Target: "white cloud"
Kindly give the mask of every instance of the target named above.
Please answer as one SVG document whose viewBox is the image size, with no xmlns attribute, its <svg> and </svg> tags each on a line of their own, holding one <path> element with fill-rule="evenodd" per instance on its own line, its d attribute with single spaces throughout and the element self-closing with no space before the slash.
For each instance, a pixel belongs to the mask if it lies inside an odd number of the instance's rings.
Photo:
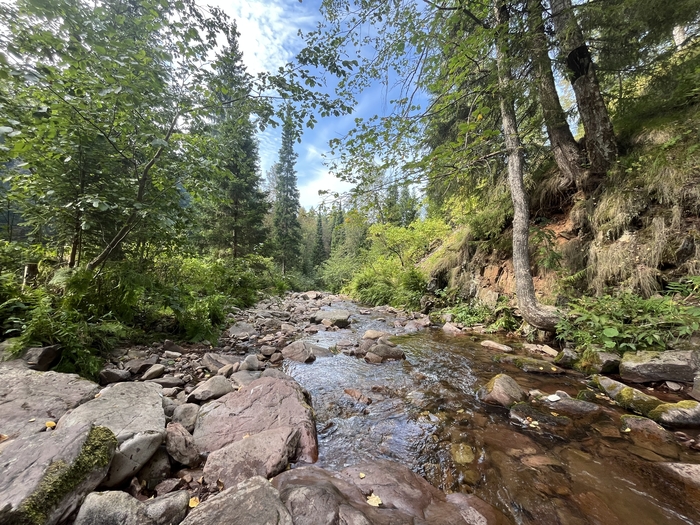
<svg viewBox="0 0 700 525">
<path fill-rule="evenodd" d="M 240 33 L 239 46 L 243 54 L 243 60 L 249 72 L 255 74 L 265 71 L 273 71 L 288 62 L 301 48 L 303 43 L 297 34 L 299 29 L 308 29 L 312 26 L 315 16 L 310 9 L 296 1 L 290 0 L 219 0 L 214 2 L 235 20 Z"/>
<path fill-rule="evenodd" d="M 354 185 L 339 180 L 329 173 L 325 168 L 321 167 L 314 170 L 314 174 L 310 176 L 300 177 L 298 184 L 298 188 L 300 193 L 300 205 L 307 209 L 312 207 L 317 208 L 323 202 L 330 203 L 334 198 L 330 195 L 319 195 L 319 190 L 327 190 L 333 192 L 341 193 L 349 191 Z"/>
</svg>

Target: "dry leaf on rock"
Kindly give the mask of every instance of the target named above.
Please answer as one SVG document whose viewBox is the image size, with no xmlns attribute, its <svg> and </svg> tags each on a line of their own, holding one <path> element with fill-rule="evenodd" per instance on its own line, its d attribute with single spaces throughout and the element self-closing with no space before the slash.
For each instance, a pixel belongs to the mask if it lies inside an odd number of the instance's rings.
<svg viewBox="0 0 700 525">
<path fill-rule="evenodd" d="M 373 493 L 371 495 L 367 497 L 367 503 L 372 506 L 377 507 L 382 504 L 381 500 L 378 496 Z"/>
</svg>

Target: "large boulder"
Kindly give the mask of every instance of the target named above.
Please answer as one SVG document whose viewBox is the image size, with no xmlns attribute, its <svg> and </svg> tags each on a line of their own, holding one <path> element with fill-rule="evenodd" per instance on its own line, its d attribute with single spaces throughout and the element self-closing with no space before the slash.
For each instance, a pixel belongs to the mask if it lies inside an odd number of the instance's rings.
<svg viewBox="0 0 700 525">
<path fill-rule="evenodd" d="M 506 374 L 499 374 L 494 377 L 483 387 L 477 393 L 479 398 L 486 403 L 499 405 L 504 407 L 509 408 L 514 404 L 527 398 L 527 393 L 518 385 L 516 381 Z"/>
<path fill-rule="evenodd" d="M 142 383 L 117 383 L 103 390 L 100 396 L 78 407 L 58 420 L 58 429 L 89 424 L 107 427 L 117 436 L 118 448 L 104 484 L 109 487 L 115 486 L 139 470 L 151 458 L 165 438 L 165 416 L 162 403 L 162 388 L 155 383 L 144 382 Z"/>
<path fill-rule="evenodd" d="M 313 323 L 322 323 L 323 320 L 328 320 L 331 327 L 332 325 L 340 328 L 344 328 L 350 325 L 350 312 L 346 310 L 342 310 L 320 310 L 311 316 L 310 321 Z"/>
<path fill-rule="evenodd" d="M 696 428 L 700 427 L 700 403 L 693 400 L 686 400 L 675 403 L 661 403 L 654 408 L 648 413 L 648 417 L 663 425 L 673 427 L 691 427 Z"/>
<path fill-rule="evenodd" d="M 53 366 L 57 364 L 61 357 L 62 349 L 60 345 L 50 345 L 52 346 L 40 347 L 33 347 L 28 349 L 25 354 L 24 358 L 29 368 L 38 371 L 47 371 Z"/>
<path fill-rule="evenodd" d="M 51 525 L 64 519 L 80 505 L 87 494 L 94 490 L 106 476 L 118 442 L 111 430 L 86 424 L 32 435 L 26 434 L 6 445 L 0 456 L 0 523 L 4 525 L 18 524 Z"/>
<path fill-rule="evenodd" d="M 0 401 L 1 405 L 0 432 L 12 439 L 23 434 L 35 434 L 44 429 L 46 421 L 56 421 L 69 410 L 93 398 L 101 390 L 97 384 L 81 378 L 77 375 L 52 372 L 42 372 L 12 367 L 8 365 L 0 365 Z M 0 450 L 9 443 L 0 444 Z"/>
<path fill-rule="evenodd" d="M 181 525 L 293 525 L 292 518 L 279 497 L 279 492 L 264 477 L 254 477 L 221 492 L 205 501 L 191 511 Z"/>
<path fill-rule="evenodd" d="M 300 436 L 299 430 L 291 427 L 280 427 L 252 435 L 246 439 L 234 442 L 210 454 L 204 467 L 204 478 L 210 486 L 216 485 L 218 481 L 222 482 L 225 488 L 232 487 L 245 480 L 257 476 L 268 478 L 278 474 L 287 468 L 291 460 L 295 456 Z"/>
<path fill-rule="evenodd" d="M 208 454 L 229 444 L 260 432 L 282 427 L 291 427 L 299 430 L 300 438 L 293 461 L 300 460 L 311 463 L 316 461 L 318 454 L 318 448 L 314 418 L 309 399 L 306 398 L 305 393 L 296 382 L 272 377 L 263 377 L 250 383 L 239 390 L 202 406 L 200 410 L 194 432 L 195 441 L 201 453 Z"/>
<path fill-rule="evenodd" d="M 641 383 L 659 381 L 666 381 L 693 382 L 700 360 L 700 351 L 669 351 L 659 352 L 649 351 L 629 352 L 625 353 L 620 364 L 620 375 L 623 380 L 636 383 Z"/>
</svg>

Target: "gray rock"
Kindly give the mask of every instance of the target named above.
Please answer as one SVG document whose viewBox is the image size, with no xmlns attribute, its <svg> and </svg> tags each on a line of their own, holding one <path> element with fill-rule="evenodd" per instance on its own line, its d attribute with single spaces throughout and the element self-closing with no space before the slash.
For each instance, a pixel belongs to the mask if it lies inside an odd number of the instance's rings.
<svg viewBox="0 0 700 525">
<path fill-rule="evenodd" d="M 169 397 L 163 395 L 162 402 L 164 412 L 167 417 L 171 418 L 175 410 L 181 403 L 176 400 Z"/>
<path fill-rule="evenodd" d="M 187 397 L 187 403 L 192 403 L 196 401 L 201 402 L 205 402 L 213 399 L 217 399 L 233 391 L 233 387 L 230 381 L 225 376 L 215 375 L 197 386 Z"/>
<path fill-rule="evenodd" d="M 503 352 L 512 352 L 513 348 L 507 345 L 498 343 L 494 341 L 489 340 L 481 341 L 480 345 L 487 348 Z"/>
<path fill-rule="evenodd" d="M 2 497 L 0 504 L 0 524 L 30 524 L 52 525 L 64 519 L 82 503 L 83 498 L 97 487 L 107 474 L 111 460 L 117 445 L 117 440 L 112 432 L 104 427 L 92 427 L 90 423 L 33 435 L 24 435 L 4 446 L 0 458 L 0 493 Z"/>
<path fill-rule="evenodd" d="M 89 495 L 81 507 L 74 525 L 153 525 L 153 521 L 145 515 L 144 505 L 126 492 L 116 491 L 94 492 Z"/>
<path fill-rule="evenodd" d="M 121 382 L 127 381 L 131 379 L 131 374 L 128 370 L 124 369 L 123 370 L 114 368 L 105 368 L 100 372 L 99 377 L 100 384 L 104 385 Z"/>
<path fill-rule="evenodd" d="M 592 402 L 572 398 L 567 395 L 566 396 L 558 395 L 559 399 L 555 400 L 545 397 L 540 400 L 543 404 L 549 407 L 553 411 L 561 415 L 569 417 L 580 423 L 589 423 L 599 418 L 603 413 L 602 407 Z M 561 394 L 565 394 L 563 391 Z"/>
<path fill-rule="evenodd" d="M 251 355 L 246 356 L 246 358 L 241 362 L 238 371 L 257 371 L 262 368 L 261 363 L 258 359 L 256 355 L 251 354 Z"/>
<path fill-rule="evenodd" d="M 395 346 L 391 346 L 384 344 L 377 344 L 371 348 L 371 353 L 378 356 L 382 358 L 382 362 L 383 361 L 394 359 L 405 359 L 404 352 L 399 348 Z"/>
<path fill-rule="evenodd" d="M 269 377 L 286 380 L 290 381 L 294 381 L 293 377 L 277 369 L 269 368 L 262 372 L 261 377 Z"/>
<path fill-rule="evenodd" d="M 213 373 L 216 374 L 222 368 L 227 365 L 233 365 L 239 362 L 240 358 L 232 356 L 228 356 L 223 354 L 211 353 L 205 353 L 202 359 L 202 364 Z"/>
<path fill-rule="evenodd" d="M 316 324 L 321 323 L 325 320 L 329 321 L 329 326 L 335 326 L 339 328 L 346 328 L 351 324 L 350 317 L 350 312 L 346 310 L 320 310 L 312 315 L 310 319 L 311 322 Z"/>
<path fill-rule="evenodd" d="M 317 346 L 305 341 L 296 341 L 287 346 L 281 351 L 284 358 L 303 363 L 312 363 L 316 358 L 314 350 Z"/>
<path fill-rule="evenodd" d="M 56 421 L 69 410 L 93 398 L 101 390 L 97 384 L 81 378 L 76 374 L 66 374 L 54 372 L 42 372 L 0 365 L 0 433 L 7 435 L 12 439 L 24 434 L 34 434 L 44 430 L 46 421 Z"/>
<path fill-rule="evenodd" d="M 645 416 L 649 415 L 651 411 L 663 403 L 662 401 L 655 397 L 646 394 L 638 390 L 604 376 L 594 376 L 593 380 L 602 391 L 624 408 Z"/>
<path fill-rule="evenodd" d="M 268 358 L 272 356 L 277 350 L 277 348 L 273 346 L 269 345 L 263 345 L 260 349 L 261 354 L 264 356 Z"/>
<path fill-rule="evenodd" d="M 228 336 L 234 338 L 241 338 L 249 336 L 256 333 L 256 328 L 251 324 L 243 322 L 238 322 L 229 328 L 228 332 Z"/>
<path fill-rule="evenodd" d="M 566 371 L 548 361 L 524 356 L 504 354 L 499 354 L 493 358 L 495 360 L 502 363 L 511 363 L 522 370 L 529 373 L 544 374 L 551 374 L 553 375 L 566 373 L 564 372 Z"/>
<path fill-rule="evenodd" d="M 184 519 L 188 511 L 190 497 L 188 491 L 182 490 L 152 499 L 145 501 L 145 514 L 153 521 L 154 525 L 179 525 Z"/>
<path fill-rule="evenodd" d="M 464 333 L 461 328 L 460 328 L 455 324 L 451 322 L 447 322 L 443 325 L 442 329 L 444 332 L 450 335 L 463 335 Z"/>
<path fill-rule="evenodd" d="M 254 477 L 224 491 L 210 498 L 192 510 L 181 525 L 293 525 L 291 516 L 279 498 L 279 493 L 264 477 Z"/>
<path fill-rule="evenodd" d="M 194 438 L 199 450 L 203 454 L 208 454 L 242 438 L 246 435 L 253 435 L 260 432 L 281 427 L 292 427 L 300 430 L 300 439 L 294 459 L 311 463 L 316 461 L 318 454 L 315 423 L 309 400 L 296 382 L 267 377 L 254 381 L 240 390 L 226 395 L 201 407 L 194 433 Z"/>
<path fill-rule="evenodd" d="M 499 374 L 490 380 L 488 384 L 481 388 L 478 392 L 478 397 L 483 401 L 487 403 L 499 405 L 508 408 L 514 404 L 527 398 L 527 393 L 518 385 L 516 381 L 506 374 Z"/>
<path fill-rule="evenodd" d="M 686 400 L 675 403 L 663 403 L 658 405 L 648 412 L 647 416 L 657 422 L 663 425 L 673 427 L 689 427 L 696 428 L 700 427 L 700 403 L 692 400 Z"/>
<path fill-rule="evenodd" d="M 169 423 L 166 428 L 166 435 L 165 440 L 167 453 L 176 461 L 186 466 L 192 467 L 197 465 L 200 460 L 199 453 L 195 444 L 194 439 L 190 433 L 179 423 Z"/>
<path fill-rule="evenodd" d="M 690 397 L 691 397 L 697 400 L 700 400 L 700 374 L 696 374 L 694 377 L 693 383 L 693 387 L 689 393 Z"/>
<path fill-rule="evenodd" d="M 80 406 L 60 419 L 58 425 L 58 429 L 84 425 L 88 423 L 108 427 L 116 436 L 119 444 L 104 484 L 108 487 L 114 486 L 141 469 L 159 447 L 165 437 L 165 415 L 163 410 L 160 386 L 149 382 L 137 383 L 116 383 L 103 390 L 100 396 Z"/>
<path fill-rule="evenodd" d="M 456 493 L 446 495 L 446 500 L 457 507 L 462 517 L 468 525 L 510 525 L 511 521 L 496 508 L 472 494 Z"/>
<path fill-rule="evenodd" d="M 175 408 L 172 418 L 172 423 L 180 423 L 189 433 L 193 432 L 197 417 L 200 408 L 199 405 L 191 403 L 185 403 Z"/>
<path fill-rule="evenodd" d="M 568 348 L 565 348 L 556 356 L 553 362 L 559 366 L 564 368 L 571 369 L 575 366 L 579 359 L 579 354 L 573 350 Z"/>
<path fill-rule="evenodd" d="M 59 345 L 50 345 L 52 346 L 40 347 L 32 347 L 27 350 L 24 356 L 24 360 L 26 361 L 29 368 L 38 371 L 47 371 L 53 366 L 57 364 L 61 357 L 62 349 Z"/>
<path fill-rule="evenodd" d="M 698 362 L 700 358 L 700 351 L 669 351 L 660 352 L 642 351 L 634 353 L 626 352 L 620 364 L 620 374 L 623 380 L 638 383 L 671 380 L 669 381 L 692 382 L 698 369 Z"/>
<path fill-rule="evenodd" d="M 366 353 L 364 357 L 365 361 L 371 364 L 380 364 L 383 362 L 383 358 L 380 356 L 370 351 Z"/>
<path fill-rule="evenodd" d="M 167 452 L 163 446 L 161 446 L 138 473 L 137 477 L 148 489 L 152 490 L 162 481 L 170 477 L 171 471 L 171 466 L 170 459 Z"/>
<path fill-rule="evenodd" d="M 142 502 L 125 492 L 117 491 L 96 492 L 89 495 L 80 509 L 74 525 L 178 525 L 184 519 L 188 509 L 189 495 L 186 491 L 179 491 L 160 497 Z"/>
<path fill-rule="evenodd" d="M 291 460 L 295 456 L 300 436 L 299 430 L 291 427 L 281 427 L 262 432 L 232 443 L 210 454 L 204 467 L 204 477 L 209 485 L 216 485 L 220 480 L 226 488 L 232 487 L 245 480 L 257 476 L 269 478 L 278 474 L 286 469 Z"/>
<path fill-rule="evenodd" d="M 621 361 L 620 356 L 614 353 L 600 351 L 595 353 L 595 360 L 587 364 L 581 370 L 588 374 L 610 374 L 617 373 L 619 369 Z"/>
<path fill-rule="evenodd" d="M 160 364 L 154 364 L 142 375 L 141 379 L 144 380 L 155 379 L 159 378 L 163 376 L 166 370 L 164 365 Z"/>
<path fill-rule="evenodd" d="M 367 340 L 365 339 L 376 340 L 384 336 L 388 336 L 389 334 L 385 332 L 376 330 L 367 330 L 363 335 L 362 339 Z"/>
<path fill-rule="evenodd" d="M 679 455 L 679 448 L 676 439 L 672 434 L 650 419 L 644 417 L 628 415 L 622 415 L 621 420 L 622 426 L 621 430 L 626 434 L 635 445 L 661 455 L 668 458 L 678 459 Z"/>
<path fill-rule="evenodd" d="M 159 378 L 147 380 L 147 382 L 159 385 L 164 388 L 176 388 L 183 387 L 185 383 L 182 378 L 171 376 L 164 376 Z"/>
<path fill-rule="evenodd" d="M 234 390 L 248 385 L 261 377 L 261 372 L 257 371 L 248 371 L 246 370 L 233 373 L 229 378 L 234 388 Z"/>
<path fill-rule="evenodd" d="M 156 364 L 158 360 L 158 356 L 153 355 L 146 359 L 136 358 L 124 363 L 124 368 L 130 371 L 132 374 L 137 375 L 142 374 L 148 370 L 152 365 Z"/>
</svg>

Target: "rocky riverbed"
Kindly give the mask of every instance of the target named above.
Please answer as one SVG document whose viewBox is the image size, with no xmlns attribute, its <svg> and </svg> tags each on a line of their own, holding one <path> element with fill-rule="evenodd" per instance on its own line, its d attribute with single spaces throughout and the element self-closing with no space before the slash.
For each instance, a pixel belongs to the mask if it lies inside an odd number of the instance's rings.
<svg viewBox="0 0 700 525">
<path fill-rule="evenodd" d="M 578 359 L 571 350 L 560 353 L 547 346 L 492 341 L 451 323 L 432 327 L 428 317 L 387 308 L 363 309 L 338 296 L 310 292 L 262 302 L 255 308 L 230 314 L 230 327 L 216 344 L 180 345 L 170 342 L 116 352 L 100 375 L 100 385 L 72 375 L 47 371 L 61 349 L 33 349 L 23 359 L 0 363 L 0 524 L 44 523 L 108 524 L 388 524 L 623 523 L 700 523 L 700 455 L 696 450 L 700 408 L 689 397 L 697 369 L 695 350 L 666 355 L 640 355 L 612 367 L 624 380 L 569 370 Z"/>
</svg>

